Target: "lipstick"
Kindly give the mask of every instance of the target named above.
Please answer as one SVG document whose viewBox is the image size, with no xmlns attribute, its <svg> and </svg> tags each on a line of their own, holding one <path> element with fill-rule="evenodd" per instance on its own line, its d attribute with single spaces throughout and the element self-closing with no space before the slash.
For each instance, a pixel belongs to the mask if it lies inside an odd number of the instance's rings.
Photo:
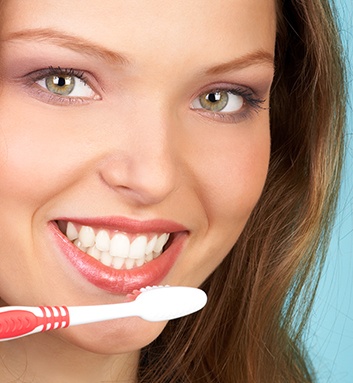
<svg viewBox="0 0 353 383">
<path fill-rule="evenodd" d="M 115 294 L 127 294 L 134 290 L 150 285 L 159 285 L 173 266 L 184 245 L 187 238 L 187 230 L 183 226 L 170 221 L 156 220 L 142 222 L 128 219 L 126 218 L 106 217 L 93 219 L 89 218 L 82 219 L 66 218 L 57 220 L 59 221 L 74 222 L 79 225 L 85 225 L 117 232 L 117 231 L 131 234 L 146 233 L 167 232 L 171 234 L 171 239 L 167 247 L 163 253 L 156 258 L 138 267 L 134 267 L 130 269 L 117 269 L 105 265 L 100 261 L 89 255 L 73 244 L 59 228 L 55 220 L 49 223 L 49 228 L 60 251 L 77 271 L 89 282 L 95 286 L 108 292 Z"/>
</svg>

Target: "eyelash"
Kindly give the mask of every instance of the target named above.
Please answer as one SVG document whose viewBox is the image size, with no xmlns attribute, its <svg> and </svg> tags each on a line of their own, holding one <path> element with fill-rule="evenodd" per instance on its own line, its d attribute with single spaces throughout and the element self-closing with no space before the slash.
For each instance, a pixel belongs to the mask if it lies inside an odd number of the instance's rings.
<svg viewBox="0 0 353 383">
<path fill-rule="evenodd" d="M 49 66 L 48 69 L 45 69 L 48 71 L 48 75 L 59 75 L 74 76 L 80 79 L 86 83 L 87 81 L 87 76 L 86 78 L 84 74 L 85 72 L 84 71 L 80 71 L 72 68 L 63 68 L 59 67 L 55 68 L 51 66 Z"/>
<path fill-rule="evenodd" d="M 256 110 L 261 109 L 265 109 L 262 105 L 264 104 L 266 100 L 260 98 L 256 98 L 253 92 L 248 89 L 244 89 L 237 87 L 238 88 L 227 90 L 230 92 L 236 95 L 242 96 L 244 100 L 248 105 Z"/>
<path fill-rule="evenodd" d="M 50 104 L 61 105 L 80 105 L 87 104 L 95 100 L 101 99 L 91 86 L 87 77 L 86 72 L 77 69 L 56 67 L 49 66 L 48 68 L 35 71 L 28 74 L 30 89 L 34 92 L 34 96 L 39 99 Z M 255 96 L 254 92 L 251 89 L 238 86 L 233 87 L 219 86 L 198 94 L 196 99 L 206 94 L 222 92 L 243 98 L 243 105 L 239 111 L 231 112 L 217 112 L 199 108 L 191 108 L 207 118 L 226 123 L 237 123 L 252 117 L 253 113 L 257 113 L 261 110 L 268 110 L 263 105 L 267 100 Z M 50 76 L 61 76 L 74 77 L 80 80 L 91 89 L 95 96 L 87 98 L 83 97 L 55 94 L 42 86 L 37 83 Z"/>
<path fill-rule="evenodd" d="M 67 68 L 55 67 L 49 66 L 48 68 L 37 70 L 32 72 L 27 75 L 28 81 L 27 85 L 29 86 L 35 97 L 42 101 L 46 102 L 50 104 L 65 105 L 80 105 L 89 103 L 100 98 L 90 84 L 87 76 L 84 71 L 79 70 L 71 68 Z M 90 98 L 75 96 L 70 96 L 68 95 L 62 96 L 49 91 L 49 90 L 38 84 L 38 82 L 50 76 L 62 76 L 73 77 L 79 79 L 84 85 L 88 85 L 89 87 L 95 95 L 94 97 Z"/>
<path fill-rule="evenodd" d="M 266 110 L 270 109 L 263 106 L 267 99 L 257 97 L 251 89 L 238 86 L 232 87 L 224 87 L 220 86 L 218 87 L 209 89 L 201 93 L 197 96 L 198 98 L 206 94 L 218 93 L 219 92 L 225 92 L 236 96 L 240 96 L 243 100 L 243 105 L 240 111 L 232 112 L 221 112 L 223 111 L 216 112 L 205 109 L 190 108 L 207 118 L 218 120 L 225 123 L 238 123 L 244 120 L 248 119 L 252 117 L 254 113 L 257 113 L 261 110 Z"/>
</svg>

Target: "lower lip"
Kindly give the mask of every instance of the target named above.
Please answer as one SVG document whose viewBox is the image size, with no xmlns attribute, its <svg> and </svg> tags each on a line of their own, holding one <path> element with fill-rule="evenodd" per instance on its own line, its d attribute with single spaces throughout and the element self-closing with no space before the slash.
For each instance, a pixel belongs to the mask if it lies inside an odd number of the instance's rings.
<svg viewBox="0 0 353 383">
<path fill-rule="evenodd" d="M 51 223 L 49 227 L 61 251 L 66 257 L 77 271 L 89 282 L 99 288 L 114 294 L 127 294 L 132 292 L 133 290 L 148 286 L 157 285 L 164 279 L 174 264 L 184 245 L 187 236 L 185 232 L 177 233 L 168 249 L 157 258 L 139 267 L 128 270 L 118 270 L 104 265 L 100 262 L 80 250 L 65 236 L 61 232 L 55 224 Z"/>
</svg>

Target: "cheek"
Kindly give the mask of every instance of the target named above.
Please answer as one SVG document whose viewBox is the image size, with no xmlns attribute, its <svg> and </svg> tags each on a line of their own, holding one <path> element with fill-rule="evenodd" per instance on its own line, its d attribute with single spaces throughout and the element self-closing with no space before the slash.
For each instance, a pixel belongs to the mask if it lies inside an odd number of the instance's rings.
<svg viewBox="0 0 353 383">
<path fill-rule="evenodd" d="M 200 169 L 200 176 L 203 202 L 210 222 L 216 224 L 224 224 L 232 226 L 244 225 L 260 196 L 267 176 L 270 150 L 269 126 L 267 120 L 250 128 L 240 128 L 230 137 L 220 138 L 213 143 L 203 161 L 199 161 L 202 165 Z"/>
<path fill-rule="evenodd" d="M 242 231 L 262 192 L 267 175 L 270 152 L 269 122 L 266 118 L 262 122 L 252 126 L 241 127 L 233 126 L 234 130 L 227 129 L 209 140 L 206 134 L 199 138 L 199 149 L 191 155 L 193 167 L 194 183 L 193 187 L 197 194 L 197 205 L 202 212 L 199 216 L 198 224 L 191 239 L 190 255 L 181 266 L 184 277 L 185 283 L 200 284 L 212 273 L 227 255 L 236 242 Z"/>
<path fill-rule="evenodd" d="M 40 107 L 38 111 L 32 102 L 14 102 L 15 96 L 5 89 L 0 105 L 11 105 L 7 108 L 0 107 L 0 169 L 1 173 L 0 196 L 15 200 L 20 204 L 36 204 L 45 202 L 49 196 L 57 193 L 71 182 L 72 176 L 76 171 L 80 171 L 80 165 L 89 149 L 83 150 L 85 139 L 80 139 L 74 129 L 68 125 L 69 117 L 58 110 L 55 114 L 52 110 L 44 111 Z"/>
</svg>

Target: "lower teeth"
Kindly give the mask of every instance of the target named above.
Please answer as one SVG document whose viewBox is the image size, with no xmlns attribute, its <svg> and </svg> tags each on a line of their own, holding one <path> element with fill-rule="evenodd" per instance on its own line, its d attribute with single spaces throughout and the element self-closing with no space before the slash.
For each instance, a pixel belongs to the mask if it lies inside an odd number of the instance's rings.
<svg viewBox="0 0 353 383">
<path fill-rule="evenodd" d="M 107 252 L 103 252 L 99 250 L 94 246 L 88 248 L 83 246 L 77 238 L 73 243 L 78 248 L 85 253 L 99 261 L 106 266 L 115 268 L 119 270 L 124 269 L 130 269 L 141 266 L 146 263 L 151 261 L 159 256 L 163 251 L 163 249 L 157 253 L 153 252 L 147 255 L 146 254 L 141 258 L 136 259 L 130 258 L 124 258 L 116 256 L 112 256 Z"/>
</svg>

